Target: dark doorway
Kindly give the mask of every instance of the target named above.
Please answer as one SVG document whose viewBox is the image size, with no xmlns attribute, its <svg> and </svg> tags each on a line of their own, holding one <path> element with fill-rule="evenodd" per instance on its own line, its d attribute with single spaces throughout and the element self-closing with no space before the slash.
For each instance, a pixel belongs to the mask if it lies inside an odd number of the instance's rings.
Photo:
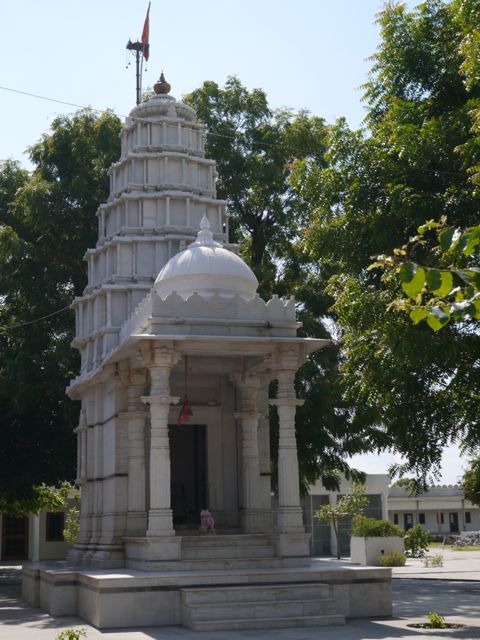
<svg viewBox="0 0 480 640">
<path fill-rule="evenodd" d="M 449 513 L 449 518 L 450 532 L 453 533 L 458 533 L 459 531 L 459 524 L 458 513 Z"/>
<path fill-rule="evenodd" d="M 206 508 L 207 467 L 206 454 L 206 425 L 169 425 L 169 431 L 171 466 L 171 503 L 174 524 L 200 524 L 200 510 Z"/>
<path fill-rule="evenodd" d="M 2 560 L 25 560 L 28 556 L 28 517 L 12 517 L 4 514 L 3 518 L 2 537 Z"/>
<path fill-rule="evenodd" d="M 405 513 L 404 516 L 404 530 L 407 531 L 413 527 L 413 514 L 409 513 Z"/>
</svg>

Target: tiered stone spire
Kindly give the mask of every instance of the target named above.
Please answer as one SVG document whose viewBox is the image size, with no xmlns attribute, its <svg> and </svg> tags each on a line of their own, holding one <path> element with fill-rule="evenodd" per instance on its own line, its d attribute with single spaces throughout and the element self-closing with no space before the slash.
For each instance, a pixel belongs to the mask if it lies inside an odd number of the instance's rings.
<svg viewBox="0 0 480 640">
<path fill-rule="evenodd" d="M 156 95 L 135 107 L 127 118 L 122 134 L 121 158 L 110 169 L 110 194 L 106 203 L 98 208 L 98 240 L 95 247 L 87 251 L 85 258 L 88 264 L 88 283 L 83 296 L 74 300 L 77 321 L 74 345 L 82 354 L 81 378 L 94 371 L 118 342 L 120 327 L 151 288 L 158 273 L 169 259 L 195 239 L 203 216 L 207 218 L 215 239 L 224 245 L 228 237 L 226 203 L 216 199 L 215 183 L 217 175 L 215 162 L 205 158 L 203 126 L 199 123 L 192 108 L 169 95 L 170 86 L 162 73 L 154 88 Z"/>
</svg>

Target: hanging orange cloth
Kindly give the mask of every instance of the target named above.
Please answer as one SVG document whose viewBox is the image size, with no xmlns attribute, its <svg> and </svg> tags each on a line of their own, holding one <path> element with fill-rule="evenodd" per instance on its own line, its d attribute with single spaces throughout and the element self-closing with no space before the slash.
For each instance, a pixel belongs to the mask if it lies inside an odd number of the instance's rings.
<svg viewBox="0 0 480 640">
<path fill-rule="evenodd" d="M 188 423 L 191 412 L 189 401 L 187 395 L 185 394 L 180 410 L 177 422 L 178 427 L 179 425 Z"/>
</svg>

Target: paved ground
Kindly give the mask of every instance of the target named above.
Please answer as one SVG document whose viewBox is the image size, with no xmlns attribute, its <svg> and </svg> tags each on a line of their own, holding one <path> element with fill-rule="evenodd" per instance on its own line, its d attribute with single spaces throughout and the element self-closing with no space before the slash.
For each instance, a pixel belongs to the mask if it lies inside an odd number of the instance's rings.
<svg viewBox="0 0 480 640">
<path fill-rule="evenodd" d="M 86 624 L 79 618 L 52 618 L 39 609 L 30 607 L 20 599 L 20 588 L 18 584 L 18 569 L 12 566 L 0 567 L 0 640 L 55 640 L 59 631 L 66 628 L 81 627 L 87 629 L 87 640 L 95 640 L 101 638 L 105 640 L 381 640 L 447 639 L 480 639 L 480 552 L 457 552 L 435 549 L 430 555 L 441 553 L 444 557 L 444 566 L 437 569 L 426 569 L 420 560 L 409 560 L 406 567 L 394 569 L 394 617 L 388 619 L 368 620 L 349 620 L 346 626 L 317 628 L 229 632 L 194 632 L 181 628 L 149 628 L 141 630 L 117 630 L 101 632 Z M 407 627 L 407 623 L 424 621 L 428 611 L 435 611 L 446 617 L 447 621 L 464 623 L 466 627 L 461 630 L 418 630 Z M 339 565 L 347 563 L 340 560 Z"/>
</svg>

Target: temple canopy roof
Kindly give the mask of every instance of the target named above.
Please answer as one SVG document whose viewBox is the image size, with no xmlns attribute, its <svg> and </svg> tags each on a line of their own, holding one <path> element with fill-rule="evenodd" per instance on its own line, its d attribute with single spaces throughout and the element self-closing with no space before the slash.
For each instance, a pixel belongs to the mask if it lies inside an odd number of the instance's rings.
<svg viewBox="0 0 480 640">
<path fill-rule="evenodd" d="M 175 292 L 185 299 L 195 292 L 202 297 L 211 297 L 215 295 L 228 298 L 238 295 L 247 300 L 254 297 L 258 286 L 258 281 L 253 272 L 241 258 L 214 240 L 208 219 L 204 216 L 201 222 L 201 229 L 197 235 L 197 240 L 186 249 L 180 252 L 170 259 L 159 273 L 154 286 L 156 292 L 162 299 Z"/>
</svg>

